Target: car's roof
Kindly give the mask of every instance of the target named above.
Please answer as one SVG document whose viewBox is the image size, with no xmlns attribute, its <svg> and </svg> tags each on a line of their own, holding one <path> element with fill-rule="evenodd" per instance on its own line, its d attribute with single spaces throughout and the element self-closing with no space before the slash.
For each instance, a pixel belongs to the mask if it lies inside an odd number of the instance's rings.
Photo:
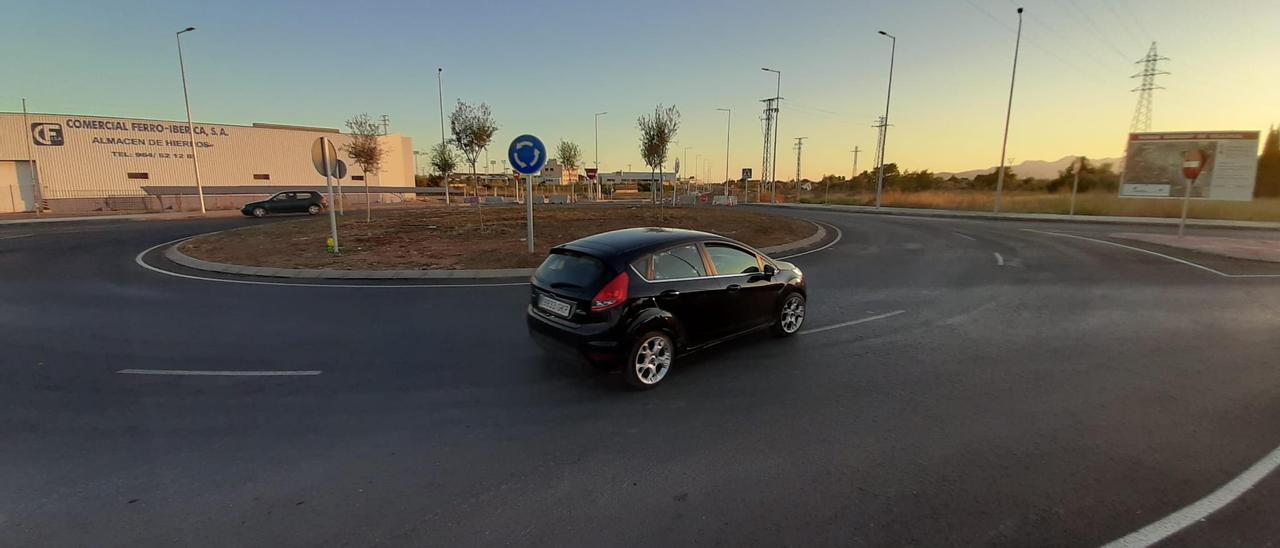
<svg viewBox="0 0 1280 548">
<path fill-rule="evenodd" d="M 586 237 L 564 244 L 560 247 L 589 252 L 593 254 L 625 255 L 629 256 L 657 250 L 687 242 L 712 240 L 733 241 L 715 234 L 699 231 L 683 229 L 658 227 L 644 227 L 615 230 Z"/>
</svg>

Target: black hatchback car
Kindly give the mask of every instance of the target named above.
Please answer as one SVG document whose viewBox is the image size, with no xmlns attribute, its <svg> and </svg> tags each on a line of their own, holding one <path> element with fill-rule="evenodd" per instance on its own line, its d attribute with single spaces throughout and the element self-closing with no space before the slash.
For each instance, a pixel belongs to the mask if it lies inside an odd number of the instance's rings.
<svg viewBox="0 0 1280 548">
<path fill-rule="evenodd" d="M 562 351 L 598 364 L 621 365 L 625 379 L 635 388 L 651 388 L 664 379 L 676 357 L 766 327 L 781 337 L 797 333 L 805 317 L 806 289 L 802 272 L 792 264 L 774 260 L 740 242 L 714 234 L 688 230 L 660 228 L 632 228 L 603 233 L 556 246 L 531 278 L 531 299 L 526 311 L 529 334 L 542 346 L 554 352 Z"/>
<path fill-rule="evenodd" d="M 269 214 L 286 213 L 307 213 L 313 215 L 320 213 L 327 205 L 327 199 L 317 191 L 287 191 L 280 192 L 265 200 L 245 204 L 241 211 L 245 216 L 263 217 Z"/>
</svg>

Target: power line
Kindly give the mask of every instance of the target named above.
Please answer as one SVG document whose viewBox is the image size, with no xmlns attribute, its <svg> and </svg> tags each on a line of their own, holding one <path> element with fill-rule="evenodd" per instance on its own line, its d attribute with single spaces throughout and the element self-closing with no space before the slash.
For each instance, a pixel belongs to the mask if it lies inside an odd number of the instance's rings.
<svg viewBox="0 0 1280 548">
<path fill-rule="evenodd" d="M 1069 4 L 1081 15 L 1086 25 L 1094 35 L 1098 36 L 1101 42 L 1105 45 L 1122 60 L 1127 61 L 1128 59 L 1123 51 L 1119 48 L 1108 38 L 1106 34 L 1100 31 L 1097 25 L 1089 14 L 1080 7 L 1076 0 L 1068 0 Z"/>
<path fill-rule="evenodd" d="M 1085 70 L 1078 65 L 1064 58 L 1053 51 L 1039 44 L 1039 42 L 1028 37 L 1023 39 L 1031 46 L 1047 54 L 1063 65 L 1071 68 L 1083 76 L 1085 76 L 1099 84 L 1106 85 L 1105 81 L 1101 79 L 1096 75 Z M 984 8 L 970 0 L 964 0 L 968 5 L 977 10 L 996 23 L 1012 33 L 1016 32 L 1016 29 L 994 15 Z"/>
</svg>

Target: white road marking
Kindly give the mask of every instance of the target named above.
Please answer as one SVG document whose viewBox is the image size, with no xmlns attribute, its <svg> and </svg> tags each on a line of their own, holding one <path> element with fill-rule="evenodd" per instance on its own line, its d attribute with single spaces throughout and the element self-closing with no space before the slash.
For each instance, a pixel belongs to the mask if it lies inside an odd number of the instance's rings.
<svg viewBox="0 0 1280 548">
<path fill-rule="evenodd" d="M 1106 544 L 1103 548 L 1113 548 L 1146 547 L 1156 544 L 1188 526 L 1200 521 L 1229 504 L 1250 489 L 1270 473 L 1280 467 L 1280 447 L 1278 447 L 1229 482 L 1203 498 L 1131 534 Z"/>
<path fill-rule="evenodd" d="M 1186 265 L 1224 277 L 1231 278 L 1280 278 L 1280 274 L 1230 274 L 1222 272 L 1207 266 L 1169 255 L 1145 249 L 1109 241 L 1071 234 L 1030 229 L 1019 229 L 1024 231 L 1061 237 L 1073 238 L 1122 248 L 1160 257 L 1172 261 Z"/>
<path fill-rule="evenodd" d="M 22 234 L 7 236 L 0 236 L 0 240 L 14 239 L 28 237 L 33 236 L 32 232 L 27 234 Z"/>
<path fill-rule="evenodd" d="M 165 275 L 181 278 L 204 281 L 253 285 L 296 287 L 341 288 L 363 288 L 386 289 L 409 288 L 463 288 L 486 287 L 524 286 L 529 282 L 493 283 L 451 284 L 407 284 L 385 285 L 339 284 L 314 284 L 226 279 L 197 276 L 168 271 L 149 265 L 142 260 L 143 256 L 158 248 L 168 245 L 177 244 L 192 237 L 184 237 L 150 247 L 136 255 L 135 263 L 144 268 Z"/>
<path fill-rule="evenodd" d="M 977 241 L 977 239 L 964 233 L 953 231 L 952 233 L 955 235 L 971 241 Z"/>
<path fill-rule="evenodd" d="M 116 372 L 120 374 L 149 375 L 203 376 L 312 376 L 319 375 L 323 372 L 319 370 L 277 371 L 245 370 L 241 371 L 191 370 L 169 370 L 147 369 L 124 369 Z"/>
<path fill-rule="evenodd" d="M 824 224 L 836 231 L 836 238 L 827 244 L 819 248 L 791 255 L 775 258 L 779 260 L 785 260 L 825 250 L 833 246 L 842 239 L 842 231 L 837 227 L 832 224 L 824 222 Z"/>
<path fill-rule="evenodd" d="M 899 310 L 887 313 L 827 326 L 799 331 L 797 334 L 802 335 L 817 333 L 830 330 L 864 323 L 877 320 L 883 319 L 901 314 L 906 310 Z"/>
<path fill-rule="evenodd" d="M 1002 256 L 999 252 L 993 252 L 996 262 L 998 266 L 1004 266 L 1005 262 L 1003 257 Z"/>
</svg>

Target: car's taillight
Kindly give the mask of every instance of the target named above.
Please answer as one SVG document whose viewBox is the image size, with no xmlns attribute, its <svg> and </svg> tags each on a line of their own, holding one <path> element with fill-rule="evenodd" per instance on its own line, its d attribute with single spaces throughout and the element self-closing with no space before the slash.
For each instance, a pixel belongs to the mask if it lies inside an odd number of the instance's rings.
<svg viewBox="0 0 1280 548">
<path fill-rule="evenodd" d="M 604 311 L 622 305 L 628 299 L 629 279 L 628 274 L 624 272 L 615 277 L 609 282 L 592 298 L 591 305 L 591 311 L 596 312 Z"/>
</svg>

